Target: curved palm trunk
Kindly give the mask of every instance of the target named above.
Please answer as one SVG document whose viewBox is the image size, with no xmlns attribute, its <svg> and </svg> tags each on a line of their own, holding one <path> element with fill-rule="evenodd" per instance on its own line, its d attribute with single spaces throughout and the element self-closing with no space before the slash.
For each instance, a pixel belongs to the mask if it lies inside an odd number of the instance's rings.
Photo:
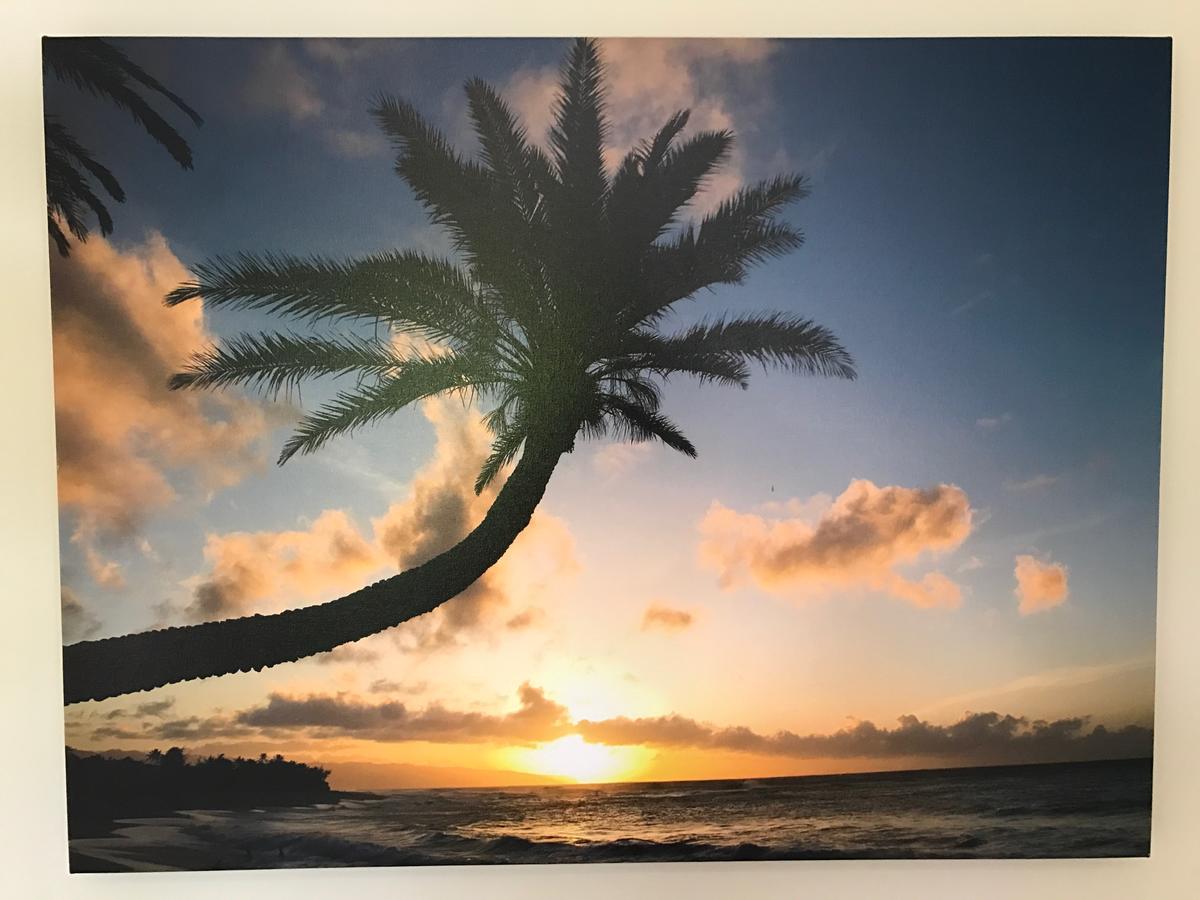
<svg viewBox="0 0 1200 900">
<path fill-rule="evenodd" d="M 523 455 L 481 523 L 457 545 L 419 566 L 359 590 L 338 600 L 270 615 L 258 615 L 77 643 L 63 647 L 65 704 L 153 689 L 170 683 L 272 666 L 326 651 L 363 638 L 429 612 L 466 589 L 498 561 L 529 522 L 561 455 L 570 448 L 570 440 L 528 440 Z"/>
</svg>

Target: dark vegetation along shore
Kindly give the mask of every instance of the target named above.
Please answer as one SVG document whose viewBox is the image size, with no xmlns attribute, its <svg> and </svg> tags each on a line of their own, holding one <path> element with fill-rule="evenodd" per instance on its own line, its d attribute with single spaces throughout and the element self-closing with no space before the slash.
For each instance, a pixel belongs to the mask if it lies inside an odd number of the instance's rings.
<svg viewBox="0 0 1200 900">
<path fill-rule="evenodd" d="M 210 756 L 189 762 L 183 749 L 174 746 L 164 753 L 154 749 L 142 760 L 81 753 L 67 747 L 66 755 L 69 838 L 95 837 L 110 834 L 115 820 L 136 817 L 160 816 L 187 809 L 240 809 L 332 803 L 349 796 L 370 796 L 333 791 L 328 784 L 329 771 L 319 767 L 264 754 L 256 759 Z"/>
</svg>

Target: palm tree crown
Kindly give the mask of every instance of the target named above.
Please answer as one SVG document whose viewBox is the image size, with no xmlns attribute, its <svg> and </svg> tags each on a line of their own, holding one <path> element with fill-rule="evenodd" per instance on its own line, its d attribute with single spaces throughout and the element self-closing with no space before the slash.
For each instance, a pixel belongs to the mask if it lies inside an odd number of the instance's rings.
<svg viewBox="0 0 1200 900">
<path fill-rule="evenodd" d="M 306 417 L 282 449 L 281 462 L 429 396 L 450 392 L 481 398 L 495 443 L 474 484 L 481 491 L 509 461 L 519 458 L 480 522 L 455 545 L 423 563 L 325 603 L 76 643 L 64 648 L 64 692 L 67 703 L 97 699 L 189 679 L 272 666 L 327 651 L 424 615 L 466 590 L 498 561 L 531 520 L 561 456 L 573 449 L 576 438 L 611 433 L 634 440 L 656 439 L 691 456 L 695 447 L 660 410 L 660 383 L 674 374 L 745 387 L 753 363 L 852 379 L 851 358 L 828 330 L 805 319 L 779 313 L 710 319 L 670 335 L 661 329 L 671 307 L 707 287 L 741 282 L 752 265 L 798 247 L 802 236 L 776 217 L 782 206 L 806 193 L 801 177 L 779 177 L 738 191 L 695 225 L 680 222 L 682 211 L 728 156 L 733 136 L 720 130 L 682 137 L 688 114 L 679 111 L 652 138 L 631 150 L 611 175 L 604 165 L 605 116 L 597 44 L 581 39 L 567 57 L 547 153 L 532 142 L 496 92 L 478 80 L 467 83 L 470 112 L 483 149 L 479 161 L 464 159 L 405 102 L 384 97 L 375 104 L 373 115 L 396 145 L 397 169 L 436 223 L 450 230 L 460 262 L 400 250 L 349 261 L 249 254 L 206 262 L 167 299 L 272 312 L 306 325 L 341 325 L 342 334 L 244 334 L 200 354 L 170 384 L 176 388 L 256 387 L 272 395 L 319 376 L 356 375 L 358 383 Z M 396 332 L 429 343 L 425 351 L 397 350 Z M 388 340 L 367 336 L 371 324 L 387 326 Z"/>
<path fill-rule="evenodd" d="M 195 357 L 171 382 L 172 388 L 250 385 L 274 394 L 317 376 L 357 374 L 359 384 L 305 417 L 283 448 L 280 463 L 426 397 L 447 392 L 467 393 L 484 400 L 494 444 L 474 486 L 480 492 L 534 435 L 571 447 L 576 436 L 612 435 L 635 441 L 656 439 L 692 457 L 693 443 L 660 410 L 660 384 L 674 374 L 745 388 L 752 364 L 853 379 L 852 358 L 825 327 L 783 312 L 715 318 L 670 335 L 660 329 L 671 307 L 713 285 L 741 283 L 752 265 L 799 247 L 803 235 L 775 217 L 784 205 L 808 193 L 801 176 L 782 176 L 739 190 L 696 224 L 681 224 L 681 214 L 728 157 L 734 136 L 727 131 L 705 131 L 681 140 L 689 112 L 676 112 L 653 137 L 630 150 L 611 176 L 604 166 L 605 119 L 602 66 L 595 41 L 578 40 L 566 59 L 547 153 L 533 142 L 497 92 L 479 79 L 466 83 L 470 114 L 482 151 L 479 161 L 463 158 L 408 102 L 381 96 L 371 112 L 397 150 L 396 169 L 437 224 L 449 230 L 462 263 L 408 251 L 386 252 L 348 261 L 247 253 L 195 266 L 195 280 L 170 293 L 169 304 L 202 297 L 208 305 L 266 310 L 306 324 L 369 323 L 427 340 L 431 350 L 403 352 L 391 341 L 349 333 L 334 335 L 244 334 Z"/>
</svg>

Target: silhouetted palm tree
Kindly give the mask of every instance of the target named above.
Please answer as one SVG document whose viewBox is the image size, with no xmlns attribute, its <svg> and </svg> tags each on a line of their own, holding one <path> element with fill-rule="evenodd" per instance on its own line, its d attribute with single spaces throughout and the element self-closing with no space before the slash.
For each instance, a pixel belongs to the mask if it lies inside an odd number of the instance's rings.
<svg viewBox="0 0 1200 900">
<path fill-rule="evenodd" d="M 108 42 L 98 38 L 45 38 L 43 42 L 43 66 L 60 80 L 68 82 L 95 96 L 104 98 L 126 111 L 185 169 L 192 169 L 192 155 L 188 143 L 142 96 L 138 89 L 147 89 L 164 97 L 184 113 L 198 126 L 202 124 L 200 116 L 179 97 Z M 92 177 L 114 201 L 123 202 L 126 195 L 112 172 L 96 160 L 55 117 L 48 115 L 44 118 L 47 178 L 48 229 L 60 255 L 69 256 L 70 240 L 62 229 L 63 225 L 79 241 L 86 241 L 89 233 L 86 221 L 89 210 L 96 215 L 102 235 L 110 234 L 113 227 L 111 215 L 88 176 Z"/>
<path fill-rule="evenodd" d="M 432 610 L 461 592 L 497 562 L 528 523 L 562 454 L 572 451 L 576 438 L 610 434 L 637 442 L 654 439 L 694 457 L 692 442 L 660 411 L 660 382 L 674 375 L 745 388 L 752 364 L 853 379 L 852 359 L 829 331 L 810 321 L 781 313 L 715 318 L 670 335 L 659 329 L 669 309 L 707 287 L 741 283 L 751 265 L 799 247 L 801 234 L 775 217 L 781 207 L 807 193 L 801 177 L 780 177 L 740 190 L 697 224 L 677 227 L 682 210 L 729 155 L 732 134 L 714 130 L 679 141 L 688 112 L 674 114 L 655 136 L 629 152 L 610 179 L 601 157 L 606 130 L 600 61 L 595 43 L 581 39 L 566 59 L 548 155 L 531 142 L 499 96 L 480 80 L 466 84 L 471 116 L 482 146 L 482 162 L 465 160 L 405 102 L 383 97 L 372 112 L 399 152 L 396 168 L 438 224 L 449 230 L 466 265 L 410 252 L 384 253 L 352 261 L 246 254 L 198 265 L 195 280 L 171 292 L 169 304 L 201 297 L 208 306 L 263 310 L 303 323 L 358 323 L 387 326 L 385 338 L 267 334 L 239 336 L 194 359 L 172 388 L 258 387 L 271 395 L 317 376 L 356 375 L 360 383 L 304 419 L 283 450 L 281 462 L 427 397 L 448 393 L 472 395 L 484 403 L 495 443 L 474 484 L 478 492 L 519 454 L 519 459 L 479 526 L 451 549 L 423 564 L 336 601 L 268 616 L 255 616 L 70 645 L 64 649 L 68 702 L 299 659 L 370 635 Z M 437 352 L 400 352 L 389 338 L 394 330 L 439 344 Z"/>
</svg>

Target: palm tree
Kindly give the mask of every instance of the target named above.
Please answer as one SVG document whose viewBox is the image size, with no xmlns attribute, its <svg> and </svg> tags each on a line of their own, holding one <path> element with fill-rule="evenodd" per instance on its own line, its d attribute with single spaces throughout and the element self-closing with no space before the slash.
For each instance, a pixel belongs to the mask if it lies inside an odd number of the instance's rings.
<svg viewBox="0 0 1200 900">
<path fill-rule="evenodd" d="M 192 169 L 192 153 L 187 141 L 139 94 L 139 87 L 163 96 L 199 126 L 203 119 L 184 101 L 107 41 L 97 38 L 46 38 L 43 42 L 43 66 L 58 78 L 124 109 L 185 169 Z M 47 182 L 48 230 L 61 256 L 69 256 L 70 242 L 62 227 L 82 243 L 88 239 L 87 217 L 89 209 L 96 217 L 102 234 L 106 236 L 114 229 L 111 215 L 88 176 L 92 177 L 112 200 L 123 202 L 126 195 L 113 173 L 93 157 L 54 116 L 44 117 Z"/>
<path fill-rule="evenodd" d="M 283 448 L 280 463 L 439 393 L 467 395 L 484 404 L 495 443 L 474 484 L 478 492 L 517 459 L 481 523 L 457 545 L 425 563 L 335 601 L 267 616 L 259 615 L 69 645 L 64 649 L 67 702 L 99 698 L 187 679 L 269 666 L 323 652 L 425 614 L 464 590 L 498 561 L 529 521 L 556 465 L 580 437 L 612 435 L 633 441 L 657 440 L 692 457 L 697 451 L 660 408 L 660 383 L 675 375 L 745 388 L 752 364 L 853 379 L 852 359 L 828 330 L 806 319 L 780 313 L 711 318 L 672 335 L 660 329 L 669 310 L 707 287 L 741 283 L 752 265 L 799 247 L 802 235 L 775 217 L 784 205 L 806 194 L 803 178 L 786 175 L 740 190 L 697 224 L 680 225 L 681 212 L 730 153 L 732 134 L 715 130 L 680 139 L 689 113 L 678 112 L 649 140 L 632 149 L 610 177 L 601 158 L 606 130 L 600 60 L 595 42 L 579 40 L 565 62 L 548 155 L 532 142 L 497 93 L 478 79 L 466 83 L 471 118 L 482 145 L 482 161 L 464 160 L 407 102 L 380 98 L 372 113 L 398 150 L 397 170 L 437 224 L 449 230 L 465 265 L 408 251 L 383 253 L 351 261 L 244 254 L 195 266 L 195 279 L 169 294 L 170 305 L 201 297 L 209 307 L 263 310 L 300 323 L 387 327 L 384 340 L 349 332 L 330 336 L 287 333 L 242 335 L 193 359 L 170 387 L 206 390 L 242 384 L 275 394 L 315 377 L 353 375 L 359 382 L 304 418 Z M 401 353 L 390 339 L 396 331 L 436 344 L 436 351 Z"/>
</svg>

